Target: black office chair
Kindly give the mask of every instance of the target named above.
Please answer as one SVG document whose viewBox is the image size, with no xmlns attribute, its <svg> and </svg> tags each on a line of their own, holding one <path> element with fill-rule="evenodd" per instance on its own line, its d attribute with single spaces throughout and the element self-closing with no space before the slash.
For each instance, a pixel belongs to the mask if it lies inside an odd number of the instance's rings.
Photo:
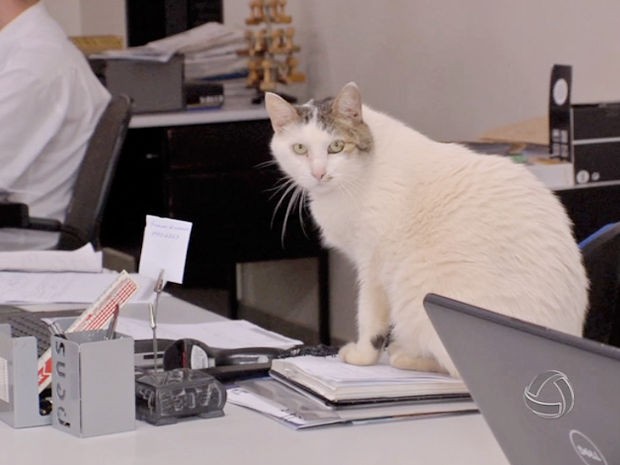
<svg viewBox="0 0 620 465">
<path fill-rule="evenodd" d="M 620 347 L 620 222 L 607 225 L 580 243 L 580 247 L 582 251 L 584 263 L 590 283 L 589 297 L 590 305 L 583 332 L 584 337 L 608 344 Z"/>
<path fill-rule="evenodd" d="M 34 230 L 59 232 L 59 237 L 54 249 L 63 250 L 74 250 L 90 242 L 96 249 L 100 248 L 99 233 L 104 208 L 131 116 L 131 99 L 125 95 L 117 95 L 112 98 L 101 116 L 90 138 L 84 158 L 80 166 L 64 222 L 49 219 L 30 217 L 27 205 L 16 203 L 0 203 L 0 227 L 7 227 Z"/>
</svg>

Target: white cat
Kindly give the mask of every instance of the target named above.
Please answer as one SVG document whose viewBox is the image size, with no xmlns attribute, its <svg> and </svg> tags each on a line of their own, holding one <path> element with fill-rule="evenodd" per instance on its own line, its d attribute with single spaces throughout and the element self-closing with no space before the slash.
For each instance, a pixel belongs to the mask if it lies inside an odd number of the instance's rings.
<svg viewBox="0 0 620 465">
<path fill-rule="evenodd" d="M 525 168 L 504 157 L 477 154 L 460 145 L 435 142 L 394 119 L 363 105 L 358 86 L 349 82 L 334 99 L 294 106 L 275 94 L 266 94 L 266 106 L 275 132 L 270 147 L 280 167 L 307 195 L 312 215 L 321 230 L 325 244 L 343 251 L 355 265 L 359 284 L 357 317 L 358 341 L 341 347 L 340 356 L 347 362 L 360 365 L 375 364 L 388 337 L 389 363 L 400 368 L 441 371 L 459 376 L 421 305 L 426 294 L 432 292 L 580 336 L 587 307 L 588 283 L 577 244 L 573 238 L 570 222 L 559 200 Z"/>
</svg>

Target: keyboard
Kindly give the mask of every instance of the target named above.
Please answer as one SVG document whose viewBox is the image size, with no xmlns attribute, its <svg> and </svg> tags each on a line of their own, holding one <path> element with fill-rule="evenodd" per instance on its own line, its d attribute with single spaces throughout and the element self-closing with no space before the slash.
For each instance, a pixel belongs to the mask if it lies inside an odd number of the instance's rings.
<svg viewBox="0 0 620 465">
<path fill-rule="evenodd" d="M 37 353 L 38 357 L 44 354 L 47 349 L 49 349 L 51 342 L 51 335 L 50 326 L 37 315 L 26 312 L 22 313 L 17 313 L 10 315 L 6 318 L 6 323 L 10 324 L 12 337 L 34 336 L 37 342 Z"/>
<path fill-rule="evenodd" d="M 61 317 L 77 317 L 83 309 L 58 310 L 43 312 L 31 312 L 15 306 L 5 305 L 0 305 L 0 323 L 11 325 L 11 337 L 34 336 L 37 342 L 37 353 L 39 357 L 50 347 L 51 341 L 51 332 L 48 324 L 43 320 L 49 318 L 53 319 Z"/>
</svg>

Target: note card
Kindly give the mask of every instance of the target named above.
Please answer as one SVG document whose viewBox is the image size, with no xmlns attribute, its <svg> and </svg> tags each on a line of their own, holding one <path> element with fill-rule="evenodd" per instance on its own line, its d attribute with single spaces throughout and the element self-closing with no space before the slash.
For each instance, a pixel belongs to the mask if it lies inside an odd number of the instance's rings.
<svg viewBox="0 0 620 465">
<path fill-rule="evenodd" d="M 192 226 L 191 222 L 177 220 L 147 215 L 139 267 L 139 274 L 158 280 L 160 270 L 164 270 L 164 280 L 180 284 L 183 282 L 183 277 L 189 240 Z"/>
</svg>

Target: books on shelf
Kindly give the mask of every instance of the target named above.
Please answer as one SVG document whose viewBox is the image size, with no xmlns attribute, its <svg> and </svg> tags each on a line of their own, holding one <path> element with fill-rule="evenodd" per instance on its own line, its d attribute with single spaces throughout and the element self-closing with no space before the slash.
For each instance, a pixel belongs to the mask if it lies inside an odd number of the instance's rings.
<svg viewBox="0 0 620 465">
<path fill-rule="evenodd" d="M 371 404 L 407 401 L 443 401 L 469 399 L 469 393 L 463 381 L 443 374 L 405 370 L 401 370 L 384 363 L 368 366 L 358 366 L 345 363 L 336 356 L 326 357 L 303 356 L 273 360 L 270 375 L 275 379 L 294 388 L 308 392 L 330 405 L 342 407 L 349 405 Z"/>
</svg>

